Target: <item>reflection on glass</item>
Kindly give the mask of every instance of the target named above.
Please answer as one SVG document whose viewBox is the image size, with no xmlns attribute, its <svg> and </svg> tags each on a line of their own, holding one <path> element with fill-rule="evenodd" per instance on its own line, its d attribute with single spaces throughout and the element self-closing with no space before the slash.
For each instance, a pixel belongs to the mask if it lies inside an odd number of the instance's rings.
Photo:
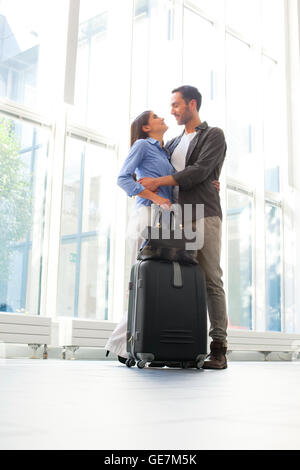
<svg viewBox="0 0 300 470">
<path fill-rule="evenodd" d="M 265 189 L 269 191 L 276 192 L 280 192 L 280 183 L 279 172 L 280 158 L 282 155 L 282 138 L 277 133 L 275 136 L 275 131 L 280 125 L 280 114 L 279 112 L 281 99 L 279 92 L 280 88 L 278 64 L 272 60 L 264 56 L 263 57 L 263 109 L 264 113 L 263 126 L 263 144 L 265 167 Z"/>
<path fill-rule="evenodd" d="M 0 91 L 1 95 L 16 101 L 30 105 L 34 105 L 37 83 L 37 77 L 40 41 L 39 34 L 39 27 L 32 17 L 31 20 L 33 4 L 31 0 L 31 5 L 22 6 L 22 2 L 10 1 L 1 1 L 0 28 Z M 15 12 L 20 8 L 22 9 L 22 13 L 19 11 L 17 16 Z"/>
<path fill-rule="evenodd" d="M 60 61 L 63 48 L 60 35 L 62 30 L 62 22 L 67 19 L 65 15 L 68 6 L 66 2 L 55 0 L 48 1 L 32 0 L 21 1 L 17 0 L 1 0 L 0 5 L 0 96 L 31 107 L 41 106 L 42 103 L 46 105 L 46 99 L 53 107 L 53 101 L 50 97 L 55 96 L 60 75 L 56 68 L 63 66 Z M 55 25 L 55 33 L 52 26 Z"/>
<path fill-rule="evenodd" d="M 106 319 L 108 312 L 110 246 L 110 230 L 114 208 L 114 189 L 116 185 L 116 177 L 114 171 L 114 151 L 103 146 L 86 144 L 77 139 L 67 138 L 67 145 L 64 178 L 63 207 L 61 223 L 61 234 L 62 238 L 60 258 L 60 267 L 58 296 L 59 314 L 89 318 Z"/>
<path fill-rule="evenodd" d="M 281 331 L 281 248 L 281 231 L 280 227 L 281 223 L 281 209 L 266 202 L 265 208 L 266 216 L 266 306 L 267 326 L 267 330 L 272 331 Z"/>
<path fill-rule="evenodd" d="M 46 167 L 49 132 L 0 116 L 0 166 L 1 170 L 0 199 L 0 304 L 3 311 L 5 307 L 16 311 L 27 311 L 32 314 L 39 314 L 40 291 L 41 261 L 44 221 L 44 212 L 46 185 Z M 23 131 L 27 136 L 31 135 L 31 142 L 26 138 L 26 146 L 23 147 Z"/>
<path fill-rule="evenodd" d="M 228 150 L 227 154 L 228 166 L 228 176 L 244 181 L 248 184 L 253 181 L 255 169 L 253 147 L 253 135 L 254 107 L 256 92 L 254 85 L 254 67 L 252 62 L 253 58 L 251 49 L 244 43 L 235 38 L 227 33 L 226 38 L 227 57 L 226 66 L 226 101 L 227 133 Z"/>
<path fill-rule="evenodd" d="M 214 98 L 214 47 L 215 42 L 213 35 L 214 30 L 212 24 L 185 7 L 184 14 L 184 26 L 183 49 L 183 83 L 190 84 L 198 88 L 203 98 L 203 103 L 201 110 L 208 120 L 212 106 L 212 102 Z M 195 49 L 191 46 L 196 39 L 199 44 L 207 45 L 199 50 L 199 60 L 195 61 Z"/>
<path fill-rule="evenodd" d="M 252 248 L 253 244 L 252 237 L 253 226 L 252 217 L 252 200 L 249 196 L 241 194 L 228 189 L 227 233 L 228 239 L 228 304 L 229 328 L 237 328 L 252 329 L 252 263 Z"/>
</svg>

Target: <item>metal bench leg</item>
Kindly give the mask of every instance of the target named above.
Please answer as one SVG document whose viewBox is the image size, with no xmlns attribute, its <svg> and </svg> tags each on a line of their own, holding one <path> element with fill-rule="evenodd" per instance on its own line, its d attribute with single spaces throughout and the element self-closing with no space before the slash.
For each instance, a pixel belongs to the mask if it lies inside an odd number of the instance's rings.
<svg viewBox="0 0 300 470">
<path fill-rule="evenodd" d="M 47 344 L 44 344 L 43 357 L 43 359 L 48 359 L 48 351 Z"/>
<path fill-rule="evenodd" d="M 70 360 L 75 360 L 75 355 L 76 351 L 80 348 L 77 346 L 64 346 L 62 352 L 62 356 L 61 356 L 63 360 L 66 360 L 67 358 L 67 352 L 69 351 L 71 354 Z"/>
<path fill-rule="evenodd" d="M 264 361 L 267 361 L 268 359 L 269 354 L 270 356 L 270 351 L 260 351 L 260 354 L 261 352 L 264 356 Z"/>
<path fill-rule="evenodd" d="M 33 353 L 31 357 L 29 358 L 34 359 L 39 359 L 39 358 L 36 353 L 37 353 L 37 351 L 41 345 L 39 344 L 28 344 L 28 347 L 33 350 Z"/>
</svg>

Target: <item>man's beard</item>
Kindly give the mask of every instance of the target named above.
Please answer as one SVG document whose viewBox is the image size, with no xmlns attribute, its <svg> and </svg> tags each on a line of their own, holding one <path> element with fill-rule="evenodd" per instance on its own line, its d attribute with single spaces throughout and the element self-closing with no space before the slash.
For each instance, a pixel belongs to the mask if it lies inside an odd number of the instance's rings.
<svg viewBox="0 0 300 470">
<path fill-rule="evenodd" d="M 192 119 L 192 113 L 190 111 L 186 110 L 182 116 L 179 123 L 177 124 L 181 125 L 184 125 Z"/>
</svg>

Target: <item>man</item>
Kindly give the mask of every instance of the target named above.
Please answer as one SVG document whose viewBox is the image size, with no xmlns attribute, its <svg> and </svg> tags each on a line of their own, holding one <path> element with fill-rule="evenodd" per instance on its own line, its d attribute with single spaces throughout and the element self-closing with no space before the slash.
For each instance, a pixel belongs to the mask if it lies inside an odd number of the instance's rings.
<svg viewBox="0 0 300 470">
<path fill-rule="evenodd" d="M 204 247 L 197 252 L 198 261 L 206 276 L 208 311 L 211 324 L 209 334 L 212 339 L 210 346 L 210 353 L 204 362 L 203 369 L 225 369 L 227 365 L 226 353 L 227 349 L 227 323 L 226 302 L 222 279 L 222 271 L 220 265 L 222 222 L 222 214 L 219 193 L 211 182 L 219 179 L 226 152 L 226 144 L 223 131 L 215 127 L 209 127 L 206 122 L 201 122 L 199 114 L 202 98 L 198 90 L 191 86 L 182 86 L 172 91 L 171 106 L 171 112 L 179 125 L 185 125 L 184 133 L 166 143 L 166 148 L 171 156 L 171 162 L 177 171 L 174 175 L 155 178 L 143 178 L 139 181 L 148 189 L 154 192 L 160 186 L 173 186 L 177 195 L 178 202 L 182 207 L 186 204 L 204 204 Z"/>
</svg>

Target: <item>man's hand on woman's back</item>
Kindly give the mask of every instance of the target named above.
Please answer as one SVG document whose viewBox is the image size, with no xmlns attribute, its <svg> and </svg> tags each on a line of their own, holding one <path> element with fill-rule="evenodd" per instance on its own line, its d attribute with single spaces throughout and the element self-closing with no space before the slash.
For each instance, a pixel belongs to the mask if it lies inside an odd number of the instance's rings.
<svg viewBox="0 0 300 470">
<path fill-rule="evenodd" d="M 217 180 L 215 180 L 211 183 L 213 183 L 218 192 L 220 192 L 220 182 Z"/>
</svg>

